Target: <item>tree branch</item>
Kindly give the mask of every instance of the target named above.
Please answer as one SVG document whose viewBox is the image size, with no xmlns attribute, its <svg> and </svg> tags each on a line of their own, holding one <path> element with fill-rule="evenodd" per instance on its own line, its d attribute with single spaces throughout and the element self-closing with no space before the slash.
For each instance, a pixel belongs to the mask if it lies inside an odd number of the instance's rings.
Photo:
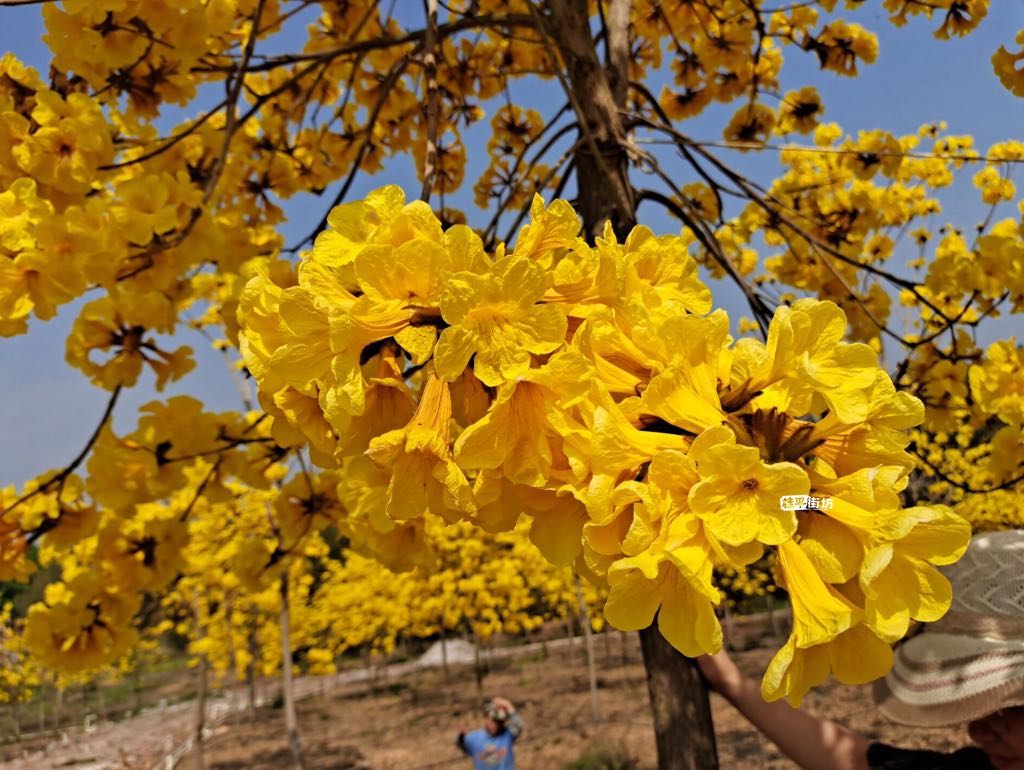
<svg viewBox="0 0 1024 770">
<path fill-rule="evenodd" d="M 381 87 L 379 96 L 368 118 L 363 134 L 363 139 L 350 172 L 338 193 L 328 207 L 318 224 L 300 241 L 293 246 L 284 249 L 285 252 L 295 253 L 307 243 L 312 242 L 318 233 L 326 228 L 330 211 L 344 200 L 359 170 L 363 159 L 371 144 L 374 127 L 390 91 L 408 66 L 414 51 L 406 54 L 395 63 Z"/>
<path fill-rule="evenodd" d="M 428 29 L 420 29 L 396 37 L 384 36 L 353 42 L 327 50 L 306 54 L 291 54 L 275 57 L 248 67 L 247 72 L 262 72 L 301 62 L 321 62 L 349 54 L 362 53 L 416 43 L 422 44 L 428 33 Z M 508 14 L 501 16 L 481 16 L 471 15 L 450 23 L 437 26 L 437 38 L 440 40 L 462 31 L 484 28 L 517 27 L 535 27 L 533 16 L 525 14 Z M 235 67 L 214 67 L 193 67 L 192 72 L 235 72 Z"/>
<path fill-rule="evenodd" d="M 55 485 L 61 490 L 66 480 L 82 463 L 98 439 L 104 427 L 110 419 L 123 387 L 119 385 L 113 390 L 99 422 L 79 454 L 64 468 L 31 492 L 25 494 L 0 511 L 0 517 L 2 517 L 23 503 L 35 496 L 49 491 Z"/>
<path fill-rule="evenodd" d="M 437 170 L 438 156 L 438 131 L 440 104 L 440 95 L 437 78 L 438 12 L 438 0 L 423 0 L 427 21 L 423 58 L 426 111 L 426 148 L 423 172 L 423 182 L 420 199 L 429 202 Z"/>
</svg>

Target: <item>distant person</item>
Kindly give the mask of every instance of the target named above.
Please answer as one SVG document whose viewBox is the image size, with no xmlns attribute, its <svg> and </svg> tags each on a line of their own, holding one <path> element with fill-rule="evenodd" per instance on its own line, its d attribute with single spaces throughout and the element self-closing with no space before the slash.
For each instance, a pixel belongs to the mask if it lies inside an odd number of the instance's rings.
<svg viewBox="0 0 1024 770">
<path fill-rule="evenodd" d="M 696 659 L 702 673 L 712 688 L 721 694 L 801 768 L 813 770 L 1024 770 L 1024 531 L 1018 530 L 976 535 L 961 561 L 943 570 L 952 583 L 953 601 L 949 612 L 939 621 L 925 625 L 897 648 L 893 670 L 875 685 L 874 695 L 880 712 L 895 723 L 921 727 L 953 726 L 966 723 L 974 745 L 951 753 L 902 749 L 872 741 L 836 723 L 788 706 L 784 701 L 764 702 L 758 684 L 743 675 L 725 652 Z"/>
<path fill-rule="evenodd" d="M 457 737 L 456 742 L 460 749 L 472 759 L 474 770 L 515 770 L 515 763 L 513 745 L 523 728 L 523 723 L 513 704 L 507 699 L 502 697 L 495 697 L 484 704 L 484 727 L 467 733 L 463 724 Z"/>
</svg>

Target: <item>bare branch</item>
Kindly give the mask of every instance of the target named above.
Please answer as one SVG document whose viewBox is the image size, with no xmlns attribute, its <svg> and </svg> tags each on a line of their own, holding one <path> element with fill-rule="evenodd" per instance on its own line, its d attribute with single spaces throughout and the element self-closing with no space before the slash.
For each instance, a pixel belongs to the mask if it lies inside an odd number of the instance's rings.
<svg viewBox="0 0 1024 770">
<path fill-rule="evenodd" d="M 744 293 L 763 338 L 767 340 L 767 330 L 771 320 L 772 312 L 753 288 L 748 285 L 725 253 L 714 234 L 708 231 L 703 223 L 696 217 L 690 215 L 685 209 L 670 198 L 656 191 L 642 189 L 638 196 L 640 200 L 651 200 L 659 203 L 680 219 L 694 234 L 701 244 L 728 274 Z"/>
<path fill-rule="evenodd" d="M 625 105 L 629 81 L 630 45 L 629 37 L 632 0 L 610 0 L 606 20 L 607 37 L 606 39 L 609 69 L 609 83 L 616 102 L 620 107 Z"/>
<path fill-rule="evenodd" d="M 98 439 L 104 427 L 110 419 L 123 387 L 119 385 L 113 390 L 99 422 L 79 454 L 64 468 L 31 492 L 25 494 L 0 511 L 0 517 L 2 517 L 23 503 L 35 496 L 49 491 L 55 486 L 60 490 L 68 478 L 82 463 Z"/>
<path fill-rule="evenodd" d="M 229 77 L 227 81 L 226 112 L 224 131 L 224 141 L 220 154 L 211 170 L 211 174 L 202 201 L 204 207 L 210 202 L 216 190 L 221 174 L 226 163 L 227 157 L 236 128 L 236 106 L 247 71 L 247 67 L 254 51 L 256 41 L 259 34 L 259 25 L 266 0 L 257 0 L 257 5 L 254 12 L 251 28 L 241 63 L 233 80 Z"/>
<path fill-rule="evenodd" d="M 969 493 L 980 494 L 985 494 L 1013 487 L 1024 480 L 1024 473 L 1010 479 L 1000 484 L 986 488 L 977 488 L 951 477 L 930 461 L 924 453 L 914 448 L 914 456 L 936 477 L 948 484 Z"/>
<path fill-rule="evenodd" d="M 382 36 L 360 41 L 356 41 L 340 46 L 315 53 L 282 55 L 248 66 L 247 72 L 262 72 L 302 62 L 321 62 L 335 59 L 342 56 L 398 47 L 414 43 L 422 44 L 427 35 L 427 29 L 420 29 L 398 36 Z M 439 40 L 462 31 L 485 28 L 518 27 L 535 27 L 533 16 L 522 14 L 508 14 L 500 16 L 481 16 L 471 15 L 437 27 L 437 36 Z M 234 72 L 237 67 L 231 66 L 193 67 L 192 72 Z"/>
<path fill-rule="evenodd" d="M 550 171 L 537 187 L 542 190 L 549 185 L 562 166 L 571 158 L 564 172 L 563 177 L 554 193 L 553 197 L 558 199 L 575 162 L 575 154 L 584 141 L 581 137 L 569 148 L 562 155 L 551 167 Z M 506 243 L 511 240 L 519 226 L 530 210 L 531 201 L 527 201 L 511 225 L 505 238 Z"/>
<path fill-rule="evenodd" d="M 440 95 L 437 78 L 437 59 L 438 31 L 437 26 L 438 0 L 423 0 L 427 19 L 427 33 L 424 39 L 423 65 L 424 69 L 424 86 L 426 93 L 426 147 L 423 174 L 423 183 L 420 199 L 429 202 L 432 189 L 437 171 L 438 153 L 438 131 L 440 104 Z"/>
<path fill-rule="evenodd" d="M 536 145 L 550 129 L 556 126 L 559 119 L 569 109 L 569 105 L 565 104 L 535 137 L 526 142 L 520 151 L 508 175 L 513 179 L 520 174 L 520 169 L 528 151 Z M 578 123 L 572 122 L 560 128 L 545 143 L 521 173 L 522 177 L 527 177 L 538 163 L 554 145 L 558 141 L 574 128 L 578 128 Z M 509 193 L 504 203 L 499 203 L 493 215 L 491 220 L 483 231 L 485 243 L 491 243 L 496 233 L 500 218 L 506 211 L 508 202 L 513 196 L 515 192 L 510 183 L 505 183 Z M 564 162 L 564 156 L 559 163 Z"/>
<path fill-rule="evenodd" d="M 304 238 L 293 246 L 283 250 L 294 254 L 307 243 L 312 242 L 316 235 L 327 226 L 330 210 L 341 203 L 347 194 L 360 168 L 361 163 L 372 143 L 373 129 L 387 98 L 398 79 L 406 70 L 414 52 L 410 52 L 405 55 L 394 64 L 385 81 L 381 84 L 379 96 L 368 118 L 363 134 L 363 139 L 350 172 L 338 193 L 328 207 L 320 221 Z"/>
<path fill-rule="evenodd" d="M 168 150 L 193 133 L 197 130 L 224 107 L 228 103 L 226 98 L 196 119 L 188 128 L 167 138 L 160 146 L 137 157 L 124 161 L 113 163 L 98 167 L 100 171 L 113 170 L 138 164 L 157 156 Z"/>
</svg>

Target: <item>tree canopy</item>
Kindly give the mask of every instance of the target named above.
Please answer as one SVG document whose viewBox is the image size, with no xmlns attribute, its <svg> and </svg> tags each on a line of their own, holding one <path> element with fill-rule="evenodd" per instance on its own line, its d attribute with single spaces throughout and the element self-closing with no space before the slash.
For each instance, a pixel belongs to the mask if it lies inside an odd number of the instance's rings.
<svg viewBox="0 0 1024 770">
<path fill-rule="evenodd" d="M 29 611 L 24 638 L 49 666 L 76 669 L 112 662 L 129 648 L 160 598 L 186 578 L 190 549 L 224 540 L 234 576 L 256 594 L 303 559 L 330 557 L 320 533 L 332 528 L 360 555 L 400 571 L 437 564 L 430 530 L 447 522 L 449 537 L 484 542 L 470 522 L 501 540 L 523 530 L 553 565 L 568 565 L 607 590 L 606 619 L 621 630 L 657 626 L 672 646 L 692 657 L 720 647 L 718 569 L 733 574 L 767 558 L 793 603 L 794 632 L 767 669 L 763 694 L 795 701 L 830 675 L 858 683 L 882 676 L 910 622 L 935 620 L 950 604 L 950 587 L 935 567 L 957 560 L 975 527 L 1018 525 L 1024 465 L 1024 349 L 1012 338 L 980 347 L 976 331 L 995 317 L 1024 311 L 1024 227 L 1010 170 L 1024 159 L 1024 143 L 1008 140 L 984 149 L 936 124 L 900 137 L 881 127 L 852 136 L 823 119 L 826 101 L 810 84 L 783 92 L 779 79 L 786 57 L 807 57 L 836 76 L 857 77 L 879 50 L 861 2 L 741 0 L 467 0 L 410 7 L 364 0 L 64 0 L 4 13 L 43 13 L 53 62 L 44 76 L 7 54 L 0 61 L 0 334 L 20 336 L 70 302 L 82 302 L 66 343 L 66 362 L 111 395 L 93 434 L 72 461 L 0 493 L 0 580 L 26 581 L 39 563 L 61 565 L 61 577 Z M 191 371 L 194 352 L 176 338 L 184 327 L 200 329 L 258 391 L 238 412 L 214 412 L 187 395 L 145 404 L 132 431 L 115 433 L 110 416 L 147 369 L 160 389 Z M 889 24 L 928 20 L 940 39 L 969 35 L 986 18 L 988 0 L 884 0 Z M 980 225 L 939 226 L 940 192 L 968 173 L 989 213 Z M 351 201 L 353 181 L 405 156 L 417 167 L 419 191 L 387 186 Z M 287 199 L 316 194 L 323 219 L 291 244 L 279 232 Z M 1024 97 L 1024 33 L 992 54 L 994 78 Z M 735 106 L 718 143 L 692 139 L 686 122 L 716 102 Z M 767 183 L 747 175 L 738 152 L 778 145 L 782 172 Z M 735 327 L 713 297 L 722 281 L 738 285 L 750 311 Z M 512 90 L 542 82 L 562 95 L 550 104 L 516 104 Z M 660 236 L 641 223 L 647 206 L 670 212 L 680 229 Z M 491 121 L 485 155 L 471 156 L 462 134 L 476 121 Z M 479 211 L 456 211 L 450 196 L 470 185 Z M 993 516 L 986 495 L 1006 497 L 1005 515 Z M 302 46 L 278 47 L 301 24 Z"/>
</svg>

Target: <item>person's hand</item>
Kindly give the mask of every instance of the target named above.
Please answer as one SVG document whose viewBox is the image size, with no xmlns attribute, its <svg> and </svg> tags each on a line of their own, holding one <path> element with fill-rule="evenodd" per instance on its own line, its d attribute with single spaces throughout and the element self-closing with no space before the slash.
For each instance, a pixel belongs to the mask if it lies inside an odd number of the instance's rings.
<svg viewBox="0 0 1024 770">
<path fill-rule="evenodd" d="M 993 762 L 996 767 L 1017 770 L 1024 767 L 1024 707 L 1013 707 L 1003 709 L 980 719 L 969 722 L 968 733 L 973 742 L 980 746 Z"/>
<path fill-rule="evenodd" d="M 504 708 L 508 714 L 515 711 L 515 708 L 511 701 L 501 696 L 492 698 L 493 703 L 500 708 Z"/>
<path fill-rule="evenodd" d="M 713 690 L 727 697 L 738 689 L 744 677 L 724 648 L 719 652 L 713 655 L 698 656 L 695 660 L 701 673 Z"/>
</svg>

